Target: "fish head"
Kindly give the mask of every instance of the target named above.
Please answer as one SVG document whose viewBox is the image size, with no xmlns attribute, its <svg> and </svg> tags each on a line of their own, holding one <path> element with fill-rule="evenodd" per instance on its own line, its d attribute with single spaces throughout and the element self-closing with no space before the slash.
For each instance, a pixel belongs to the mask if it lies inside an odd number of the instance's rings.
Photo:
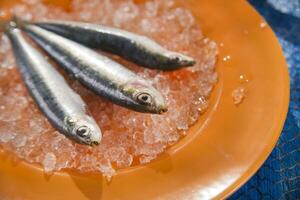
<svg viewBox="0 0 300 200">
<path fill-rule="evenodd" d="M 158 91 L 152 86 L 146 82 L 147 81 L 136 79 L 138 80 L 134 80 L 129 83 L 127 83 L 123 90 L 127 92 L 126 93 L 135 103 L 137 107 L 146 112 L 152 113 L 155 114 L 161 114 L 167 111 L 168 109 L 165 100 L 159 91 Z"/>
<path fill-rule="evenodd" d="M 72 137 L 74 138 L 81 143 L 93 146 L 94 145 L 98 145 L 100 142 L 102 138 L 102 134 L 100 129 L 94 120 L 94 119 L 86 115 L 81 115 L 83 116 L 75 116 L 69 117 L 66 119 L 66 123 L 68 130 L 72 133 Z"/>
<path fill-rule="evenodd" d="M 167 56 L 170 60 L 170 62 L 176 65 L 181 66 L 192 66 L 196 64 L 196 61 L 192 58 L 188 56 L 178 53 L 174 52 L 170 52 L 172 53 L 167 53 L 166 58 Z"/>
</svg>

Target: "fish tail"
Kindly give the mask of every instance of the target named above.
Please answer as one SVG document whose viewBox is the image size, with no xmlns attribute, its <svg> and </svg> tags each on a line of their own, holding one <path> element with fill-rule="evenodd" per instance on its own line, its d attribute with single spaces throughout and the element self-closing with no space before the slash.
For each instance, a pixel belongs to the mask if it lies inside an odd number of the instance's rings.
<svg viewBox="0 0 300 200">
<path fill-rule="evenodd" d="M 22 28 L 24 26 L 29 24 L 30 22 L 26 20 L 24 20 L 16 15 L 14 14 L 12 17 L 11 22 L 14 22 L 15 26 L 18 27 Z"/>
<path fill-rule="evenodd" d="M 20 28 L 24 26 L 25 24 L 29 24 L 30 23 L 22 19 L 14 14 L 11 18 L 7 20 L 8 19 L 0 19 L 0 31 L 5 33 L 9 32 L 9 30 L 20 27 Z"/>
</svg>

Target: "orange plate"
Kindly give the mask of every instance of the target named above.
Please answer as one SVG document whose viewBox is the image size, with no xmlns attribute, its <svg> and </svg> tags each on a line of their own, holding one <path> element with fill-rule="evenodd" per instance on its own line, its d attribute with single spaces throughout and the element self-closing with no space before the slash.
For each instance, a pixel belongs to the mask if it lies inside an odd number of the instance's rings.
<svg viewBox="0 0 300 200">
<path fill-rule="evenodd" d="M 225 47 L 220 47 L 220 54 L 217 68 L 220 78 L 212 96 L 210 110 L 202 116 L 198 123 L 191 128 L 188 135 L 156 160 L 147 165 L 133 167 L 119 171 L 109 184 L 101 175 L 81 175 L 71 172 L 59 172 L 49 177 L 45 176 L 40 168 L 20 162 L 15 164 L 3 156 L 0 160 L 0 195 L 10 198 L 17 197 L 32 200 L 53 200 L 66 199 L 81 200 L 85 199 L 94 200 L 103 199 L 111 200 L 120 199 L 125 200 L 168 199 L 221 199 L 229 196 L 252 176 L 263 163 L 272 150 L 281 132 L 286 116 L 289 100 L 289 82 L 288 73 L 284 57 L 275 35 L 269 27 L 260 28 L 260 23 L 264 21 L 253 8 L 244 0 L 229 1 L 225 0 L 187 0 L 185 6 L 192 10 L 204 31 L 206 35 Z M 247 90 L 246 98 L 241 105 L 235 107 L 231 95 L 232 91 L 241 84 L 238 77 L 242 74 L 247 76 L 250 81 L 244 84 Z M 222 58 L 229 55 L 231 60 L 224 62 Z"/>
</svg>

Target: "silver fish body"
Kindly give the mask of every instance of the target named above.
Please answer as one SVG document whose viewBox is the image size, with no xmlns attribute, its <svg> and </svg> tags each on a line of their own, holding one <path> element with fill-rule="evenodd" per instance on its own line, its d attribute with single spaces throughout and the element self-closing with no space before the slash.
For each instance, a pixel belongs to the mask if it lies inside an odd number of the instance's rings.
<svg viewBox="0 0 300 200">
<path fill-rule="evenodd" d="M 18 67 L 20 71 L 24 82 L 29 92 L 40 109 L 54 127 L 66 136 L 80 143 L 90 145 L 98 144 L 101 140 L 102 135 L 98 126 L 92 117 L 87 114 L 86 108 L 85 104 L 79 95 L 72 90 L 62 76 L 57 72 L 53 66 L 49 64 L 42 54 L 39 52 L 28 43 L 23 36 L 20 29 L 16 28 L 12 21 L 9 25 L 6 26 L 5 31 L 11 42 L 16 59 Z"/>
<path fill-rule="evenodd" d="M 102 50 L 116 54 L 129 60 L 149 68 L 165 70 L 172 70 L 187 66 L 191 66 L 195 64 L 195 60 L 185 55 L 167 50 L 157 43 L 149 38 L 126 31 L 115 28 L 104 26 L 86 23 L 63 21 L 50 21 L 48 22 L 37 22 L 35 25 L 56 33 L 60 35 L 85 45 L 94 48 L 98 48 Z"/>
<path fill-rule="evenodd" d="M 145 80 L 116 62 L 80 44 L 31 24 L 20 25 L 29 35 L 36 42 L 68 72 L 72 75 L 84 85 L 99 95 L 105 97 L 116 104 L 120 105 L 139 112 L 155 113 L 158 114 L 165 112 L 167 109 L 165 102 L 161 94 Z"/>
</svg>

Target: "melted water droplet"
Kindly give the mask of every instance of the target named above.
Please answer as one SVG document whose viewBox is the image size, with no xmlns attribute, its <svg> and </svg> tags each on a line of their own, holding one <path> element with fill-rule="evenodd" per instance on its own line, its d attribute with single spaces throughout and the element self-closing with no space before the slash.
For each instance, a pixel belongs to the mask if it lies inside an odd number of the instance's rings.
<svg viewBox="0 0 300 200">
<path fill-rule="evenodd" d="M 228 55 L 224 57 L 223 56 L 223 61 L 226 62 L 230 60 L 232 58 L 230 57 L 232 56 Z"/>
<path fill-rule="evenodd" d="M 249 81 L 249 79 L 245 76 L 247 75 L 243 75 L 243 74 L 239 76 L 239 78 L 240 82 L 244 83 L 248 83 Z"/>
<path fill-rule="evenodd" d="M 242 103 L 245 97 L 245 88 L 241 86 L 233 90 L 232 95 L 233 103 L 236 105 L 238 105 Z"/>
</svg>

